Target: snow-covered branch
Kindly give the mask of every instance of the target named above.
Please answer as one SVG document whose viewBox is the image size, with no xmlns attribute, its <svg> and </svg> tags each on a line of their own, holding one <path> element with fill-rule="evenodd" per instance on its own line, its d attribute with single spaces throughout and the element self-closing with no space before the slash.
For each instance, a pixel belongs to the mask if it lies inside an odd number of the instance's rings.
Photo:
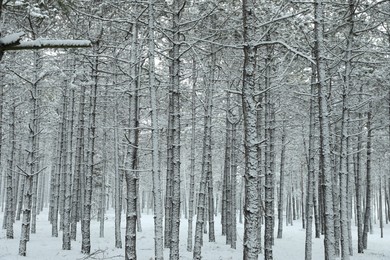
<svg viewBox="0 0 390 260">
<path fill-rule="evenodd" d="M 55 40 L 39 39 L 31 41 L 21 42 L 16 42 L 16 44 L 12 43 L 17 39 L 14 37 L 9 37 L 13 35 L 11 35 L 0 39 L 0 51 L 24 50 L 32 50 L 48 48 L 54 49 L 59 48 L 82 48 L 91 47 L 91 42 L 88 40 Z"/>
</svg>

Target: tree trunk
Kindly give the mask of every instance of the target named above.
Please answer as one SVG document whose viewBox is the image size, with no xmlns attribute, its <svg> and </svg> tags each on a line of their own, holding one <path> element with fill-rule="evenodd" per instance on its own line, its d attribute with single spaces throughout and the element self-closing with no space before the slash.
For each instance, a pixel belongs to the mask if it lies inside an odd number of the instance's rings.
<svg viewBox="0 0 390 260">
<path fill-rule="evenodd" d="M 192 84 L 191 107 L 191 136 L 190 159 L 190 180 L 189 201 L 188 224 L 187 250 L 191 253 L 193 245 L 192 239 L 193 227 L 194 206 L 195 180 L 195 153 L 196 123 L 195 119 L 196 115 L 196 86 L 197 82 L 196 65 L 196 61 L 194 57 L 192 61 L 193 62 L 192 71 Z"/>
<path fill-rule="evenodd" d="M 325 93 L 326 79 L 325 57 L 324 34 L 324 4 L 322 0 L 316 0 L 314 4 L 315 12 L 315 20 L 314 24 L 315 36 L 315 54 L 317 69 L 318 89 L 318 93 L 320 108 L 320 115 L 321 119 L 320 122 L 321 136 L 323 140 L 323 146 L 322 151 L 324 174 L 323 178 L 324 204 L 325 235 L 324 244 L 325 256 L 326 260 L 334 260 L 335 258 L 334 224 L 333 217 L 332 192 L 332 175 L 331 160 L 329 118 L 329 110 L 327 102 L 327 94 Z"/>
<path fill-rule="evenodd" d="M 255 25 L 256 23 L 254 2 L 243 0 L 242 4 L 243 18 L 244 55 L 243 74 L 242 96 L 244 131 L 245 157 L 245 171 L 244 175 L 245 179 L 244 206 L 245 223 L 244 224 L 243 253 L 243 260 L 253 260 L 258 258 L 258 249 L 257 236 L 259 203 L 258 198 L 258 189 L 257 156 L 257 143 L 256 122 L 257 118 L 256 113 L 257 104 L 254 97 L 256 89 L 255 79 L 256 61 L 256 46 L 252 45 L 255 38 Z"/>
<path fill-rule="evenodd" d="M 79 222 L 81 218 L 81 208 L 83 208 L 84 202 L 83 204 L 82 187 L 82 183 L 84 163 L 84 148 L 85 142 L 84 138 L 85 124 L 85 114 L 84 116 L 85 108 L 85 96 L 86 88 L 84 84 L 81 84 L 80 89 L 80 93 L 78 111 L 77 136 L 76 142 L 75 163 L 75 168 L 73 176 L 72 189 L 72 197 L 71 224 L 71 239 L 76 240 L 77 228 L 77 222 Z"/>
<path fill-rule="evenodd" d="M 13 225 L 14 221 L 14 209 L 13 204 L 14 206 L 13 187 L 13 175 L 15 174 L 14 168 L 15 152 L 16 134 L 15 130 L 16 126 L 15 117 L 16 108 L 15 99 L 13 99 L 12 104 L 10 110 L 10 114 L 9 118 L 10 120 L 9 127 L 9 131 L 10 137 L 9 135 L 10 148 L 8 162 L 8 168 L 6 172 L 7 173 L 6 182 L 6 209 L 4 213 L 5 216 L 3 221 L 6 225 L 6 235 L 7 239 L 13 239 L 14 237 Z"/>
<path fill-rule="evenodd" d="M 152 168 L 153 190 L 153 209 L 155 218 L 154 219 L 155 247 L 155 260 L 163 260 L 163 211 L 162 197 L 160 172 L 160 158 L 159 153 L 160 149 L 159 138 L 159 123 L 158 118 L 157 95 L 157 87 L 155 83 L 155 61 L 154 63 L 155 55 L 155 39 L 154 34 L 155 30 L 154 17 L 155 13 L 154 8 L 154 0 L 150 0 L 149 3 L 149 75 L 150 101 L 151 111 L 152 133 Z M 192 218 L 191 220 L 191 226 L 192 224 Z"/>
<path fill-rule="evenodd" d="M 363 240 L 363 245 L 364 249 L 367 249 L 369 227 L 371 219 L 371 210 L 372 198 L 371 200 L 372 192 L 372 188 L 371 165 L 371 137 L 372 131 L 371 127 L 372 115 L 372 101 L 370 101 L 369 105 L 369 109 L 367 113 L 367 122 L 366 126 L 367 130 L 367 143 L 366 148 L 367 152 L 366 159 L 366 204 L 364 217 Z"/>
<path fill-rule="evenodd" d="M 30 101 L 31 105 L 30 117 L 30 121 L 28 126 L 29 130 L 29 146 L 28 153 L 27 166 L 28 170 L 23 172 L 26 174 L 25 198 L 25 202 L 23 210 L 23 216 L 19 248 L 19 255 L 26 257 L 27 241 L 29 241 L 30 231 L 30 226 L 32 206 L 33 186 L 33 176 L 39 174 L 39 161 L 38 154 L 39 150 L 38 141 L 38 136 L 40 132 L 39 127 L 39 95 L 38 88 L 37 84 L 32 84 L 30 93 L 31 95 Z M 39 55 L 35 53 L 36 57 L 35 61 L 37 62 L 37 57 Z"/>
<path fill-rule="evenodd" d="M 63 182 L 64 190 L 64 203 L 63 208 L 64 206 L 63 219 L 63 239 L 62 250 L 71 250 L 70 225 L 71 203 L 71 174 L 68 160 L 72 160 L 68 156 L 68 151 L 72 148 L 69 145 L 67 129 L 69 127 L 68 122 L 68 108 L 67 104 L 69 101 L 67 94 L 69 85 L 68 87 L 67 81 L 64 88 L 64 99 L 64 103 L 66 103 L 64 116 L 62 119 L 64 122 L 65 127 L 63 135 L 64 137 L 63 142 L 63 146 L 62 167 L 62 171 L 64 183 Z"/>
<path fill-rule="evenodd" d="M 286 133 L 285 118 L 283 118 L 282 134 L 281 143 L 282 147 L 280 160 L 280 174 L 279 184 L 278 205 L 278 227 L 277 238 L 281 239 L 282 238 L 283 226 L 283 210 L 284 204 L 283 206 L 284 196 L 284 171 L 285 165 L 286 137 Z"/>
<path fill-rule="evenodd" d="M 314 99 L 315 95 L 315 86 L 316 79 L 315 66 L 312 65 L 312 69 L 310 93 L 309 123 L 309 142 L 307 164 L 308 171 L 307 186 L 306 209 L 306 217 L 307 221 L 306 226 L 305 251 L 305 260 L 312 260 L 312 232 L 313 212 L 314 200 L 313 200 L 315 189 L 316 182 L 314 166 L 315 162 L 315 141 L 314 137 L 315 125 L 315 103 Z"/>
<path fill-rule="evenodd" d="M 180 20 L 181 14 L 184 8 L 184 2 L 181 0 L 174 0 L 173 5 L 174 11 L 172 15 L 172 34 L 173 32 L 172 41 L 173 39 L 171 53 L 172 57 L 171 62 L 171 76 L 170 89 L 172 101 L 170 102 L 172 106 L 172 142 L 172 159 L 171 163 L 172 175 L 172 198 L 171 202 L 172 206 L 170 229 L 171 227 L 170 248 L 170 260 L 179 260 L 179 246 L 180 212 L 180 190 L 181 192 L 180 183 L 181 182 L 180 175 L 180 42 Z"/>
<path fill-rule="evenodd" d="M 93 45 L 93 52 L 95 55 L 93 62 L 92 75 L 91 96 L 90 113 L 89 139 L 89 145 L 87 153 L 88 167 L 85 176 L 85 186 L 84 209 L 82 219 L 82 237 L 81 252 L 84 254 L 90 254 L 91 244 L 90 224 L 91 222 L 92 195 L 92 178 L 95 168 L 95 162 L 94 157 L 95 153 L 96 129 L 96 112 L 97 100 L 98 78 L 98 74 L 99 56 L 97 55 L 99 47 L 99 41 Z"/>
<path fill-rule="evenodd" d="M 122 210 L 121 197 L 122 190 L 121 181 L 121 176 L 119 168 L 119 149 L 118 144 L 119 140 L 118 135 L 118 109 L 119 105 L 117 101 L 116 103 L 114 115 L 114 174 L 114 181 L 115 185 L 114 192 L 114 197 L 115 219 L 115 248 L 122 248 L 121 229 L 121 214 Z"/>
</svg>

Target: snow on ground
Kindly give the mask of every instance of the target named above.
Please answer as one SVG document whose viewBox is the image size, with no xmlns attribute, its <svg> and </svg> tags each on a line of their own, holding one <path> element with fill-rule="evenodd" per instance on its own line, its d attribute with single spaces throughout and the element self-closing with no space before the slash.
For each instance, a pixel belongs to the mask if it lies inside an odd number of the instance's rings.
<svg viewBox="0 0 390 260">
<path fill-rule="evenodd" d="M 76 241 L 72 241 L 72 250 L 68 251 L 62 250 L 62 233 L 60 232 L 58 238 L 51 237 L 51 226 L 47 220 L 47 209 L 37 217 L 37 233 L 31 235 L 30 241 L 27 245 L 27 257 L 18 256 L 18 250 L 21 224 L 18 220 L 14 226 L 15 239 L 11 240 L 5 238 L 5 230 L 0 230 L 0 260 L 13 260 L 17 259 L 32 260 L 60 260 L 105 259 L 124 259 L 124 249 L 119 249 L 115 248 L 114 229 L 114 214 L 112 210 L 108 212 L 105 224 L 105 238 L 99 238 L 99 223 L 95 220 L 91 222 L 91 249 L 92 255 L 89 257 L 80 253 L 81 243 L 81 236 L 79 233 Z M 301 227 L 301 221 L 297 220 L 293 226 L 284 226 L 283 239 L 276 239 L 274 249 L 274 260 L 304 260 L 304 251 L 305 231 Z M 216 243 L 209 243 L 207 234 L 204 238 L 204 245 L 202 249 L 203 260 L 226 260 L 230 259 L 235 260 L 242 259 L 242 244 L 243 224 L 238 224 L 238 237 L 236 250 L 230 248 L 230 246 L 225 245 L 225 237 L 221 236 L 219 216 L 215 221 L 216 234 Z M 375 225 L 374 233 L 368 237 L 369 249 L 363 254 L 356 254 L 356 228 L 353 226 L 353 235 L 354 255 L 351 260 L 390 260 L 390 225 L 385 225 L 384 238 L 380 238 L 380 234 L 379 225 Z M 137 234 L 137 251 L 138 259 L 143 260 L 149 260 L 153 258 L 153 215 L 142 215 L 141 221 L 143 231 Z M 186 251 L 187 226 L 187 220 L 183 219 L 181 223 L 181 239 L 180 243 L 181 253 L 181 259 L 192 259 L 192 253 Z M 313 239 L 313 260 L 318 260 L 323 259 L 323 239 Z M 125 224 L 123 220 L 122 225 L 122 241 L 124 246 L 124 228 Z M 169 251 L 165 249 L 165 259 L 169 259 Z M 1 213 L 0 220 L 0 224 L 2 224 L 3 213 Z M 259 255 L 259 259 L 263 259 L 263 255 Z"/>
</svg>

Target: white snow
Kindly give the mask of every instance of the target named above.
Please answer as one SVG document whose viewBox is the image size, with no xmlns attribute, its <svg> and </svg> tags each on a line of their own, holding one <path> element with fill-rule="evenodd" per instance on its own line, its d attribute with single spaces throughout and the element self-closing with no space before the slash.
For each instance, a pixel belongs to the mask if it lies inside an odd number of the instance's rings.
<svg viewBox="0 0 390 260">
<path fill-rule="evenodd" d="M 0 38 L 0 45 L 5 45 L 16 44 L 21 38 L 25 33 L 23 32 L 17 32 L 19 33 L 14 33 L 6 36 L 2 38 Z"/>
<path fill-rule="evenodd" d="M 86 256 L 80 253 L 81 243 L 81 235 L 78 234 L 76 242 L 72 240 L 72 250 L 68 251 L 62 250 L 62 233 L 60 232 L 58 238 L 51 237 L 51 226 L 47 220 L 47 208 L 38 216 L 37 223 L 37 234 L 31 234 L 30 241 L 27 245 L 27 257 L 18 256 L 18 251 L 21 221 L 16 221 L 14 228 L 15 239 L 5 239 L 5 230 L 0 229 L 0 260 L 7 260 L 24 259 L 27 260 L 45 260 L 60 259 L 67 260 L 88 259 Z M 94 220 L 91 223 L 91 251 L 94 255 L 92 259 L 124 259 L 124 243 L 125 223 L 123 218 L 122 225 L 122 234 L 123 248 L 119 249 L 115 248 L 114 233 L 114 213 L 110 210 L 107 215 L 107 219 L 105 222 L 105 238 L 99 238 L 99 223 Z M 304 250 L 305 232 L 301 227 L 301 220 L 294 221 L 294 226 L 284 226 L 283 239 L 276 239 L 274 247 L 274 260 L 304 260 Z M 218 216 L 215 223 L 216 231 L 216 243 L 209 243 L 207 234 L 204 237 L 204 245 L 202 249 L 203 260 L 226 260 L 230 259 L 235 260 L 242 259 L 242 244 L 243 224 L 237 224 L 238 232 L 237 250 L 234 250 L 225 244 L 225 237 L 221 236 L 220 221 Z M 354 255 L 350 260 L 381 260 L 390 259 L 390 226 L 385 224 L 384 238 L 380 238 L 380 230 L 377 223 L 374 227 L 374 234 L 368 236 L 368 245 L 369 249 L 363 254 L 357 254 L 356 227 L 353 226 L 353 237 Z M 138 259 L 143 260 L 148 260 L 153 258 L 154 251 L 153 247 L 154 243 L 153 236 L 153 216 L 144 214 L 141 219 L 143 232 L 137 233 L 137 249 Z M 181 259 L 192 259 L 192 252 L 186 252 L 187 220 L 182 219 L 180 229 L 180 247 Z M 323 250 L 323 239 L 313 239 L 313 260 L 324 259 Z M 169 249 L 164 249 L 165 259 L 169 259 Z M 1 212 L 0 223 L 3 222 L 3 212 Z M 259 255 L 259 259 L 263 259 L 263 255 Z"/>
</svg>

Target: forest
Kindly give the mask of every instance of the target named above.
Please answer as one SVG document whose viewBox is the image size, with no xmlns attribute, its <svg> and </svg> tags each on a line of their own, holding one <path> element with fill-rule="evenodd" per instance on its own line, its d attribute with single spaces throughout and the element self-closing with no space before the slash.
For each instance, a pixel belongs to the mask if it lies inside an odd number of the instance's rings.
<svg viewBox="0 0 390 260">
<path fill-rule="evenodd" d="M 251 260 L 293 259 L 317 260 L 390 259 L 390 6 L 389 0 L 114 0 L 0 0 L 0 234 L 0 259 L 157 259 L 238 259 Z"/>
</svg>

